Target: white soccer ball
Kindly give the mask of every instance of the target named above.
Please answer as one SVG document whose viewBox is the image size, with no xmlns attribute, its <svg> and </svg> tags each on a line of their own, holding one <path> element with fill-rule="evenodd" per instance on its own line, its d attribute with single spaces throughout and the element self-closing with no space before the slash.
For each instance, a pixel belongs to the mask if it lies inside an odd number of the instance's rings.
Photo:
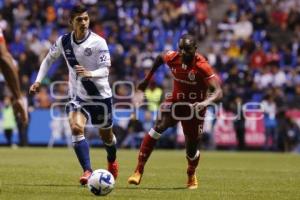
<svg viewBox="0 0 300 200">
<path fill-rule="evenodd" d="M 108 171 L 104 169 L 98 169 L 94 171 L 93 172 L 91 176 L 90 176 L 88 180 L 88 184 L 87 184 L 90 191 L 94 194 L 98 196 L 104 196 L 108 194 L 113 190 L 115 182 L 113 175 Z"/>
</svg>

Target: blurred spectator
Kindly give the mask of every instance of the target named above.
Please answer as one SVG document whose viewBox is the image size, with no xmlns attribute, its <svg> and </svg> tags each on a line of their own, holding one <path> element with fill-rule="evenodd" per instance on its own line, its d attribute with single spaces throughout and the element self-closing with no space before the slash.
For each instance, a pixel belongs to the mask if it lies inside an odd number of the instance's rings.
<svg viewBox="0 0 300 200">
<path fill-rule="evenodd" d="M 35 95 L 35 106 L 38 108 L 46 109 L 44 108 L 50 108 L 51 104 L 50 96 L 49 95 L 48 90 L 44 85 L 42 88 L 41 86 L 39 93 Z"/>
<path fill-rule="evenodd" d="M 252 18 L 253 27 L 255 31 L 260 31 L 265 29 L 265 28 L 268 24 L 268 17 L 266 12 L 263 6 L 263 4 L 257 2 L 256 7 L 254 14 Z"/>
<path fill-rule="evenodd" d="M 246 13 L 242 13 L 239 20 L 236 24 L 235 23 L 233 27 L 234 37 L 236 39 L 242 39 L 244 40 L 250 37 L 253 31 L 253 27 L 251 22 L 250 22 Z"/>
<path fill-rule="evenodd" d="M 12 139 L 13 132 L 16 127 L 16 123 L 14 114 L 13 109 L 11 104 L 11 100 L 10 97 L 5 97 L 4 100 L 4 106 L 2 109 L 3 120 L 2 123 L 5 137 L 7 141 L 7 145 L 9 146 L 13 146 Z"/>
<path fill-rule="evenodd" d="M 266 55 L 261 45 L 262 44 L 258 44 L 256 45 L 256 49 L 252 54 L 250 60 L 250 66 L 252 69 L 256 69 L 263 68 L 265 66 L 266 62 Z"/>
<path fill-rule="evenodd" d="M 279 69 L 280 68 L 276 65 L 273 65 L 271 69 L 273 75 L 273 79 L 272 84 L 274 87 L 283 87 L 285 83 L 286 85 L 287 79 L 285 72 Z"/>
<path fill-rule="evenodd" d="M 273 81 L 273 77 L 269 66 L 264 66 L 264 68 L 260 69 L 260 71 L 255 74 L 254 80 L 257 85 L 260 89 L 264 89 L 270 86 L 271 84 L 272 86 Z"/>
<path fill-rule="evenodd" d="M 242 98 L 238 97 L 236 97 L 230 106 L 233 113 L 238 116 L 240 116 L 235 119 L 234 123 L 234 127 L 238 144 L 238 150 L 245 150 L 245 119 L 244 115 L 241 111 L 243 103 L 243 102 Z"/>
<path fill-rule="evenodd" d="M 130 117 L 130 119 L 127 128 L 127 134 L 121 145 L 121 147 L 126 148 L 138 148 L 144 136 L 145 132 L 142 122 L 138 119 L 137 118 L 135 113 L 133 113 Z"/>
<path fill-rule="evenodd" d="M 274 100 L 272 96 L 268 94 L 262 102 L 262 107 L 264 110 L 265 116 L 264 118 L 266 131 L 265 136 L 265 150 L 277 150 L 277 140 L 278 138 L 276 130 L 277 123 L 276 122 L 276 118 L 277 108 Z"/>
<path fill-rule="evenodd" d="M 145 91 L 145 98 L 147 102 L 147 109 L 152 112 L 156 112 L 158 110 L 163 97 L 163 91 L 160 87 L 156 86 L 155 82 L 153 80 L 149 85 L 147 89 Z"/>
</svg>

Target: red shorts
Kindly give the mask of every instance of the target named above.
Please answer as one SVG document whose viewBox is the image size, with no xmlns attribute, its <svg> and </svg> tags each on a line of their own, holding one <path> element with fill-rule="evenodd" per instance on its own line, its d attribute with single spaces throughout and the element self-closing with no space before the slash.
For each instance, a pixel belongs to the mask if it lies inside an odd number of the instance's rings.
<svg viewBox="0 0 300 200">
<path fill-rule="evenodd" d="M 179 122 L 179 120 L 182 124 L 184 134 L 186 138 L 187 139 L 196 140 L 200 138 L 202 133 L 203 133 L 203 128 L 204 120 L 206 109 L 203 110 L 197 113 L 190 105 L 189 103 L 179 102 L 173 102 L 170 98 L 163 103 L 162 104 L 160 108 L 161 112 L 171 112 L 171 116 L 173 120 Z"/>
</svg>

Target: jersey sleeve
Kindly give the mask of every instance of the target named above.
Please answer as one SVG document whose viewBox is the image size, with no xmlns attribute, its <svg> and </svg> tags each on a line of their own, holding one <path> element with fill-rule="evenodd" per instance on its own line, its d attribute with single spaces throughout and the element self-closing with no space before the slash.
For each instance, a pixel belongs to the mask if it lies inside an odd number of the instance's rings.
<svg viewBox="0 0 300 200">
<path fill-rule="evenodd" d="M 51 59 L 55 60 L 62 55 L 63 48 L 62 45 L 62 36 L 60 36 L 51 47 L 48 53 L 48 55 Z"/>
<path fill-rule="evenodd" d="M 99 52 L 97 56 L 98 56 L 97 58 L 97 62 L 98 68 L 107 67 L 111 66 L 111 60 L 109 51 L 106 41 L 103 39 L 99 41 L 98 48 L 99 48 L 98 51 Z"/>
<path fill-rule="evenodd" d="M 174 58 L 177 54 L 177 52 L 175 51 L 167 51 L 162 54 L 162 55 L 164 63 L 167 63 L 173 59 L 174 59 Z"/>
<path fill-rule="evenodd" d="M 214 78 L 216 76 L 214 71 L 211 65 L 203 58 L 201 58 L 200 61 L 197 62 L 197 66 L 198 68 L 201 72 L 204 78 L 207 80 L 211 78 Z"/>
<path fill-rule="evenodd" d="M 61 38 L 63 37 L 59 37 L 54 44 L 53 44 L 45 58 L 43 60 L 40 66 L 40 68 L 35 82 L 42 82 L 43 79 L 46 75 L 53 62 L 62 54 L 62 49 Z"/>
</svg>

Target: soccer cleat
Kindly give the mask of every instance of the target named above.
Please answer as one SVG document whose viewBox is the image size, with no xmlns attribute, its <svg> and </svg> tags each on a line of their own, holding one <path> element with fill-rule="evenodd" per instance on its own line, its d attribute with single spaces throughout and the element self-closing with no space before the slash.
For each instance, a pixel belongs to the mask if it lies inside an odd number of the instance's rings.
<svg viewBox="0 0 300 200">
<path fill-rule="evenodd" d="M 141 181 L 142 177 L 142 173 L 141 173 L 137 171 L 135 173 L 128 178 L 128 183 L 130 184 L 139 185 Z"/>
<path fill-rule="evenodd" d="M 119 166 L 117 161 L 113 161 L 115 162 L 108 162 L 108 171 L 113 175 L 115 180 L 117 179 L 118 175 Z"/>
<path fill-rule="evenodd" d="M 81 185 L 86 185 L 90 176 L 91 176 L 92 172 L 88 170 L 86 170 L 80 178 L 80 180 L 79 181 Z"/>
<path fill-rule="evenodd" d="M 197 189 L 198 187 L 198 183 L 197 178 L 195 174 L 191 175 L 188 175 L 188 179 L 187 186 L 188 189 Z"/>
</svg>

